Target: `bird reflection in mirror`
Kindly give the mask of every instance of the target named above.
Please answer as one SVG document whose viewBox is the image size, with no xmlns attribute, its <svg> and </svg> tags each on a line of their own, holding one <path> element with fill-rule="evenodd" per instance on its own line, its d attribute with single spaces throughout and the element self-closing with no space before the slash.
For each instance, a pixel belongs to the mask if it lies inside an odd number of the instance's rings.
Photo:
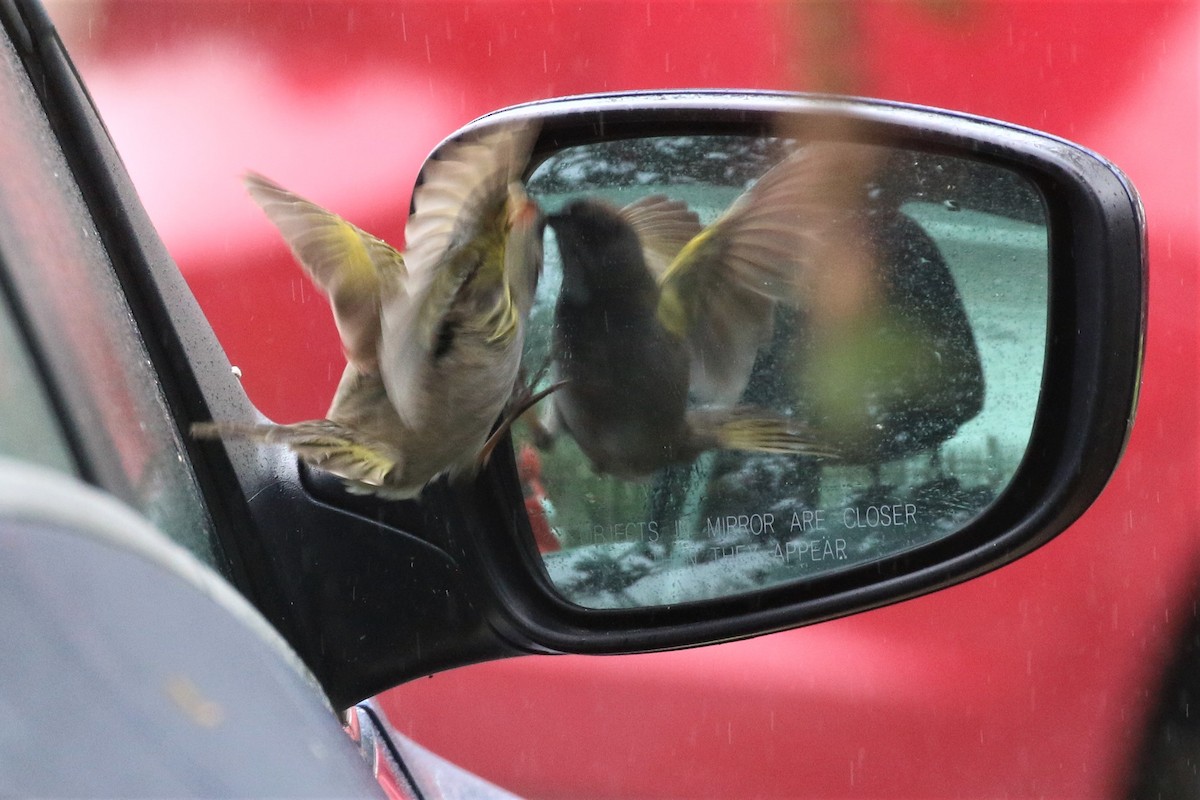
<svg viewBox="0 0 1200 800">
<path fill-rule="evenodd" d="M 548 218 L 562 259 L 563 281 L 555 312 L 555 371 L 564 384 L 551 401 L 555 424 L 568 431 L 597 471 L 627 478 L 643 477 L 669 465 L 689 463 L 704 451 L 716 449 L 817 456 L 830 456 L 832 451 L 797 420 L 765 408 L 739 404 L 761 345 L 771 340 L 776 305 L 798 301 L 816 230 L 804 224 L 806 208 L 823 195 L 814 180 L 834 174 L 817 163 L 837 156 L 835 146 L 796 152 L 772 168 L 707 227 L 683 203 L 654 195 L 619 209 L 598 198 L 579 198 Z"/>
</svg>

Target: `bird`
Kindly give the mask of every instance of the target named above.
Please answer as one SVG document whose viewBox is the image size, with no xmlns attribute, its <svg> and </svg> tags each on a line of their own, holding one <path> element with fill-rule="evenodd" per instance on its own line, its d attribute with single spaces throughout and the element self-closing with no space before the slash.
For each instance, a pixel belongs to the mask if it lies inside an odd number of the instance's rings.
<svg viewBox="0 0 1200 800">
<path fill-rule="evenodd" d="M 726 449 L 821 456 L 831 454 L 794 421 L 763 408 L 719 404 L 720 399 L 736 398 L 745 386 L 758 344 L 770 332 L 773 303 L 792 292 L 788 271 L 795 258 L 795 219 L 789 227 L 771 224 L 780 212 L 754 206 L 778 201 L 784 193 L 769 185 L 756 195 L 744 195 L 708 228 L 681 202 L 654 194 L 621 209 L 597 197 L 578 198 L 547 218 L 561 256 L 563 279 L 555 311 L 555 370 L 562 386 L 551 399 L 555 425 L 568 431 L 597 472 L 638 480 L 668 466 L 689 463 L 705 450 Z M 706 403 L 689 408 L 689 393 L 703 397 Z M 700 330 L 711 323 L 716 331 Z"/>
<path fill-rule="evenodd" d="M 527 320 L 541 271 L 544 215 L 521 181 L 537 131 L 537 124 L 516 122 L 444 144 L 422 170 L 405 233 L 407 247 L 403 253 L 347 221 L 262 176 L 250 173 L 244 181 L 250 194 L 281 233 L 309 277 L 329 297 L 347 363 L 326 418 L 289 424 L 197 423 L 191 431 L 200 438 L 238 437 L 287 446 L 306 464 L 342 478 L 350 491 L 398 499 L 416 497 L 427 484 L 442 475 L 455 478 L 473 473 L 486 460 L 499 435 L 523 408 L 506 416 L 496 434 L 488 437 L 514 394 Z M 536 402 L 542 392 L 523 401 Z"/>
</svg>

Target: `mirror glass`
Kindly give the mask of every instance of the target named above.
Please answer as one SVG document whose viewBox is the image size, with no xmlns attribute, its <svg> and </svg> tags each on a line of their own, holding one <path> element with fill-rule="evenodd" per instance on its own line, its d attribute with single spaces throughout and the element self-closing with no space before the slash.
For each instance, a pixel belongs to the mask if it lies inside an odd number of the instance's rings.
<svg viewBox="0 0 1200 800">
<path fill-rule="evenodd" d="M 982 512 L 1008 484 L 1026 452 L 1040 392 L 1047 334 L 1049 227 L 1038 189 L 1017 173 L 984 162 L 897 148 L 737 136 L 686 136 L 607 141 L 559 150 L 535 165 L 527 187 L 547 215 L 544 271 L 528 328 L 524 370 L 534 389 L 562 384 L 514 426 L 514 439 L 530 523 L 548 575 L 565 600 L 587 608 L 642 607 L 718 598 L 813 578 L 897 554 L 952 534 Z"/>
</svg>

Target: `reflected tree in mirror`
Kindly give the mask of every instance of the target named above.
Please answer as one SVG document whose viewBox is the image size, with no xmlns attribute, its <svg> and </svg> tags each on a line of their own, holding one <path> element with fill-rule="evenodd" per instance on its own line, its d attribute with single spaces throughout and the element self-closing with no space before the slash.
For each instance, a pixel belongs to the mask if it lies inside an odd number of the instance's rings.
<svg viewBox="0 0 1200 800">
<path fill-rule="evenodd" d="M 548 217 L 545 271 L 531 319 L 524 364 L 534 388 L 563 384 L 513 429 L 527 508 L 548 576 L 566 600 L 590 608 L 650 606 L 724 597 L 817 576 L 902 553 L 953 533 L 980 513 L 1008 485 L 1026 451 L 1040 392 L 1047 331 L 1048 235 L 1044 204 L 1036 188 L 1016 173 L 982 162 L 899 149 L 770 138 L 693 136 L 610 141 L 559 150 L 535 166 L 527 185 Z"/>
</svg>

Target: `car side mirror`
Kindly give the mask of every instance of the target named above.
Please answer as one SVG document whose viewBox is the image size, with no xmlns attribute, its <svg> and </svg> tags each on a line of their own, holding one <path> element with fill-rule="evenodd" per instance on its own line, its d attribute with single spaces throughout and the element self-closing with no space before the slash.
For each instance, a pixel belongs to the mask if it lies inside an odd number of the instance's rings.
<svg viewBox="0 0 1200 800">
<path fill-rule="evenodd" d="M 530 319 L 524 364 L 535 389 L 559 386 L 513 433 L 519 475 L 505 489 L 515 522 L 506 536 L 478 538 L 480 571 L 505 600 L 506 616 L 528 644 L 555 650 L 609 653 L 683 646 L 746 636 L 858 611 L 954 583 L 1012 560 L 1061 532 L 1094 500 L 1116 464 L 1134 415 L 1144 323 L 1145 271 L 1141 208 L 1130 182 L 1103 158 L 1059 139 L 992 121 L 896 104 L 769 94 L 671 93 L 581 98 L 533 104 L 488 115 L 459 136 L 478 136 L 495 126 L 528 119 L 542 128 L 525 183 L 548 217 L 544 272 Z"/>
<path fill-rule="evenodd" d="M 537 130 L 520 186 L 544 213 L 543 269 L 528 312 L 518 394 L 550 393 L 522 415 L 474 477 L 433 481 L 416 500 L 392 501 L 348 493 L 338 478 L 304 467 L 283 448 L 237 442 L 203 447 L 236 475 L 251 523 L 228 536 L 244 589 L 296 648 L 339 705 L 436 669 L 522 653 L 632 653 L 694 646 L 747 637 L 858 612 L 954 584 L 1012 561 L 1062 532 L 1094 501 L 1115 468 L 1134 418 L 1145 321 L 1145 247 L 1140 203 L 1128 180 L 1105 159 L 1061 139 L 994 121 L 892 103 L 783 94 L 669 92 L 569 98 L 518 106 L 486 116 L 453 135 L 430 156 L 513 125 Z M 252 420 L 224 362 L 199 378 L 212 419 Z M 197 349 L 191 363 L 215 360 Z"/>
</svg>

